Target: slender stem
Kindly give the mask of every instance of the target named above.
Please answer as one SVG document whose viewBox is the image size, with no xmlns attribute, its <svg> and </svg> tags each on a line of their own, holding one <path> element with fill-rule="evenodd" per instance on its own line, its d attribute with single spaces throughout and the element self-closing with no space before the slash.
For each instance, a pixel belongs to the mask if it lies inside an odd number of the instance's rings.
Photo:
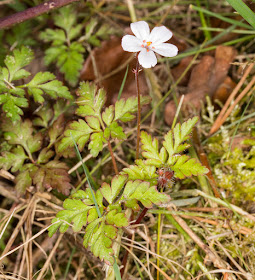
<svg viewBox="0 0 255 280">
<path fill-rule="evenodd" d="M 4 28 L 8 28 L 15 24 L 20 23 L 25 21 L 36 17 L 50 11 L 64 6 L 69 4 L 73 2 L 77 2 L 80 0 L 50 0 L 39 5 L 25 10 L 26 11 L 19 12 L 9 16 L 0 19 L 0 29 Z"/>
<path fill-rule="evenodd" d="M 139 73 L 139 67 L 140 67 L 138 59 L 137 58 L 137 63 L 135 73 L 136 86 L 137 94 L 138 109 L 137 114 L 137 136 L 136 153 L 136 159 L 140 158 L 139 157 L 139 150 L 140 134 L 141 116 L 141 109 L 140 98 L 139 81 L 139 77 L 138 79 Z"/>
<path fill-rule="evenodd" d="M 112 160 L 113 165 L 116 175 L 120 174 L 119 173 L 116 162 L 113 151 L 111 145 L 110 140 L 108 140 L 108 146 Z"/>
</svg>

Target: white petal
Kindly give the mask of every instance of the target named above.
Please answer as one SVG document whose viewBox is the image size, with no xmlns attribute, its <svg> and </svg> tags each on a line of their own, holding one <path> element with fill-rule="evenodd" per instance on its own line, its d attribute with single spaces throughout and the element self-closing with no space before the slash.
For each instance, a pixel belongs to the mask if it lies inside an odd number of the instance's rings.
<svg viewBox="0 0 255 280">
<path fill-rule="evenodd" d="M 124 50 L 130 52 L 137 52 L 141 50 L 142 49 L 141 44 L 142 46 L 142 41 L 136 37 L 132 35 L 125 35 L 122 39 L 121 45 Z"/>
<path fill-rule="evenodd" d="M 140 52 L 138 56 L 138 60 L 141 66 L 145 68 L 149 68 L 154 67 L 157 63 L 157 59 L 153 51 L 147 51 L 144 47 L 141 52 Z"/>
<path fill-rule="evenodd" d="M 166 57 L 173 57 L 177 55 L 178 53 L 178 49 L 175 45 L 167 43 L 161 43 L 163 44 L 156 45 L 153 50 L 154 51 L 159 54 Z"/>
<path fill-rule="evenodd" d="M 132 31 L 136 37 L 142 40 L 146 40 L 146 42 L 150 34 L 150 32 L 149 25 L 144 21 L 138 21 L 140 22 L 131 23 L 130 26 Z"/>
<path fill-rule="evenodd" d="M 154 44 L 159 44 L 168 41 L 172 36 L 172 32 L 164 26 L 159 26 L 161 27 L 154 27 L 151 32 L 149 37 L 148 41 L 150 41 Z"/>
</svg>

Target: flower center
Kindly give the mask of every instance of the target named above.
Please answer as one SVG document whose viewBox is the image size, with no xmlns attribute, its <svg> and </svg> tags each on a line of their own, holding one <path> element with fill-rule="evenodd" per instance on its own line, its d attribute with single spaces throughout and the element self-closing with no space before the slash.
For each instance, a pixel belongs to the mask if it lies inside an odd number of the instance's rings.
<svg viewBox="0 0 255 280">
<path fill-rule="evenodd" d="M 151 47 L 149 46 L 153 43 L 150 41 L 146 42 L 146 40 L 143 40 L 143 44 L 140 46 L 146 49 L 148 53 L 150 51 Z M 153 47 L 152 47 L 153 49 L 155 48 Z"/>
</svg>

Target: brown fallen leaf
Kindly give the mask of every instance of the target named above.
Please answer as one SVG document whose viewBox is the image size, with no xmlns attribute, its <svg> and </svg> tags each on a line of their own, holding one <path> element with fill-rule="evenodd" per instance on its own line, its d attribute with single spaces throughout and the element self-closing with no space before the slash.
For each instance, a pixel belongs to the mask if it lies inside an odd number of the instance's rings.
<svg viewBox="0 0 255 280">
<path fill-rule="evenodd" d="M 110 41 L 104 41 L 101 47 L 93 50 L 90 55 L 87 59 L 81 72 L 80 80 L 91 80 L 89 81 L 99 80 L 99 86 L 103 86 L 107 93 L 107 105 L 111 104 L 116 100 L 126 71 L 126 67 L 125 63 L 133 56 L 134 58 L 130 60 L 129 66 L 128 73 L 124 88 L 122 93 L 122 97 L 128 97 L 136 94 L 136 87 L 134 74 L 132 71 L 136 66 L 136 60 L 134 54 L 124 51 L 121 46 L 121 38 L 116 37 L 112 37 Z M 140 94 L 144 95 L 148 92 L 148 88 L 146 82 L 143 71 L 139 75 Z M 96 71 L 94 70 L 93 63 L 93 59 L 96 66 Z M 97 70 L 98 76 L 95 75 Z M 110 75 L 108 74 L 113 73 Z"/>
<path fill-rule="evenodd" d="M 203 56 L 199 63 L 193 68 L 191 73 L 190 78 L 187 89 L 187 93 L 184 98 L 182 109 L 183 111 L 190 112 L 190 110 L 199 110 L 201 102 L 205 99 L 206 95 L 212 97 L 219 87 L 225 80 L 231 63 L 236 55 L 236 51 L 234 48 L 226 46 L 218 46 L 215 52 L 215 57 L 207 55 Z M 173 100 L 166 104 L 164 117 L 167 124 L 170 126 L 175 115 L 176 110 L 176 106 Z"/>
<path fill-rule="evenodd" d="M 213 101 L 218 100 L 223 104 L 224 104 L 230 95 L 233 89 L 235 88 L 236 84 L 229 76 L 227 76 L 224 81 L 223 81 L 216 91 L 213 96 Z"/>
<path fill-rule="evenodd" d="M 182 74 L 188 66 L 192 60 L 193 58 L 193 56 L 190 56 L 183 58 L 178 65 L 172 68 L 171 71 L 173 77 L 176 82 L 179 78 L 180 78 Z M 181 80 L 178 85 L 181 86 L 187 86 L 190 79 L 190 74 L 191 76 L 192 67 Z"/>
</svg>

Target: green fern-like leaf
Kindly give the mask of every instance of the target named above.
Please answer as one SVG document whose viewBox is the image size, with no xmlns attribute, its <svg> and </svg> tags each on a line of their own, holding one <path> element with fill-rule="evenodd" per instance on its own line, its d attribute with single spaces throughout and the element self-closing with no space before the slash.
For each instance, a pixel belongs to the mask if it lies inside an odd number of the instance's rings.
<svg viewBox="0 0 255 280">
<path fill-rule="evenodd" d="M 107 107 L 103 113 L 102 114 L 102 118 L 105 124 L 108 126 L 112 123 L 114 116 L 114 106 L 112 105 L 108 107 Z"/>
<path fill-rule="evenodd" d="M 167 151 L 169 156 L 168 160 L 168 164 L 171 165 L 175 159 L 171 157 L 174 155 L 182 152 L 190 146 L 188 143 L 184 143 L 182 142 L 189 140 L 192 129 L 198 120 L 198 119 L 199 118 L 195 117 L 191 119 L 190 119 L 182 124 L 183 125 L 177 124 L 174 129 L 169 131 L 164 138 L 165 140 L 163 143 L 163 145 Z"/>
<path fill-rule="evenodd" d="M 0 104 L 3 104 L 2 108 L 8 118 L 10 118 L 13 122 L 18 121 L 22 118 L 19 117 L 24 114 L 21 108 L 25 108 L 28 107 L 28 102 L 26 98 L 14 96 L 6 91 L 8 91 L 7 87 L 5 93 L 6 94 L 0 95 Z"/>
<path fill-rule="evenodd" d="M 91 223 L 87 226 L 83 244 L 87 248 L 89 245 L 92 252 L 95 256 L 100 258 L 103 261 L 112 266 L 114 262 L 112 244 L 112 240 L 116 238 L 117 234 L 117 228 L 111 225 L 106 225 L 103 219 L 104 218 L 99 218 Z"/>
<path fill-rule="evenodd" d="M 122 127 L 115 121 L 114 121 L 107 127 L 106 128 L 104 132 L 104 135 L 106 139 L 111 139 L 109 138 L 123 140 L 127 138 L 124 132 Z"/>
<path fill-rule="evenodd" d="M 23 87 L 28 87 L 28 93 L 33 96 L 34 100 L 37 102 L 42 103 L 44 102 L 43 93 L 45 93 L 54 98 L 61 97 L 69 99 L 73 99 L 67 87 L 63 86 L 63 85 L 60 81 L 54 80 L 56 76 L 49 72 L 38 72 L 30 82 Z"/>
<path fill-rule="evenodd" d="M 51 42 L 51 46 L 46 50 L 45 61 L 47 65 L 52 63 L 56 63 L 57 67 L 59 68 L 60 72 L 64 74 L 65 78 L 69 83 L 70 85 L 74 86 L 77 84 L 80 72 L 84 61 L 83 54 L 85 50 L 81 43 L 76 41 L 72 42 L 76 38 L 81 35 L 82 30 L 83 26 L 76 23 L 77 19 L 75 10 L 70 6 L 59 9 L 58 14 L 53 17 L 55 25 L 61 29 L 48 29 L 40 34 L 40 38 L 46 42 Z"/>
<path fill-rule="evenodd" d="M 101 111 L 103 106 L 104 106 L 106 99 L 106 93 L 103 89 L 99 89 L 97 93 L 97 91 L 96 86 L 93 84 L 89 84 L 88 82 L 84 82 L 80 84 L 80 87 L 78 91 L 78 95 L 80 96 L 77 100 L 77 105 L 80 107 L 76 110 L 76 114 L 83 117 L 90 116 L 94 116 L 98 118 L 101 118 Z"/>
<path fill-rule="evenodd" d="M 153 165 L 157 167 L 161 166 L 162 165 L 166 162 L 167 158 L 167 155 L 163 147 L 159 153 L 159 146 L 158 141 L 155 137 L 152 141 L 152 136 L 142 130 L 141 134 L 142 152 L 143 158 L 144 156 L 147 160 L 147 164 Z"/>
<path fill-rule="evenodd" d="M 21 88 L 14 87 L 13 81 L 28 77 L 30 73 L 22 68 L 29 64 L 33 58 L 33 53 L 31 49 L 23 46 L 21 49 L 16 49 L 13 51 L 13 55 L 7 55 L 4 61 L 6 67 L 0 67 L 0 104 L 2 104 L 2 108 L 8 118 L 9 118 L 14 122 L 20 120 L 20 115 L 24 115 L 23 114 L 22 108 L 28 107 L 28 103 L 25 97 L 25 90 Z"/>
<path fill-rule="evenodd" d="M 127 179 L 127 176 L 125 175 L 117 175 L 119 176 L 114 176 L 111 182 L 111 185 L 107 184 L 108 183 L 103 183 L 101 188 L 100 189 L 101 192 L 103 196 L 107 201 L 110 204 L 114 203 L 113 202 L 120 193 L 121 190 L 124 186 Z"/>
<path fill-rule="evenodd" d="M 20 120 L 20 116 L 23 115 L 22 108 L 28 107 L 28 101 L 25 97 L 26 92 L 25 90 L 27 87 L 27 92 L 33 97 L 36 102 L 43 103 L 44 99 L 43 94 L 47 94 L 54 98 L 61 97 L 69 99 L 73 99 L 67 88 L 59 81 L 55 80 L 55 76 L 48 72 L 43 73 L 41 72 L 37 73 L 34 77 L 28 84 L 16 86 L 13 81 L 19 80 L 27 77 L 32 75 L 27 71 L 22 68 L 26 66 L 31 62 L 33 58 L 33 53 L 31 49 L 23 46 L 19 49 L 13 51 L 13 55 L 6 56 L 5 63 L 6 67 L 0 67 L 0 104 L 2 104 L 2 108 L 8 118 L 9 118 L 14 122 Z"/>
<path fill-rule="evenodd" d="M 158 205 L 163 203 L 167 203 L 170 199 L 170 198 L 167 194 L 161 193 L 157 191 L 156 186 L 150 186 L 150 184 L 151 183 L 138 180 L 134 181 L 128 181 L 126 185 L 121 199 L 119 200 L 125 202 L 126 207 L 133 208 L 131 209 L 136 210 L 136 211 L 140 209 L 138 202 L 142 203 L 146 208 L 151 208 L 154 204 Z"/>
<path fill-rule="evenodd" d="M 135 165 L 131 165 L 127 168 L 125 168 L 121 171 L 125 174 L 128 174 L 128 178 L 133 181 L 136 180 L 140 180 L 148 182 L 150 182 L 152 186 L 157 184 L 157 179 L 158 175 L 156 173 L 156 167 L 152 165 L 148 165 L 141 159 L 138 160 L 136 160 Z"/>
<path fill-rule="evenodd" d="M 24 148 L 26 152 L 31 153 L 31 154 L 40 150 L 42 143 L 42 134 L 39 133 L 35 134 L 33 132 L 32 122 L 28 119 L 23 122 L 19 121 L 15 123 L 11 122 L 9 119 L 5 119 L 2 124 L 2 130 L 4 131 L 4 135 L 5 139 L 9 144 L 14 145 L 20 145 Z"/>
<path fill-rule="evenodd" d="M 96 211 L 92 196 L 89 189 L 85 191 L 80 190 L 72 195 L 72 199 L 65 199 L 63 206 L 65 210 L 59 211 L 56 216 L 52 221 L 52 225 L 49 229 L 49 235 L 50 237 L 59 229 L 61 233 L 64 233 L 73 222 L 73 228 L 76 232 L 81 230 L 83 226 L 87 226 L 87 223 L 92 223 L 93 221 L 98 219 L 97 211 Z M 99 207 L 102 207 L 102 200 L 103 198 L 99 190 L 96 193 L 96 197 Z M 58 222 L 55 224 L 53 223 Z"/>
<path fill-rule="evenodd" d="M 11 151 L 13 152 L 3 152 L 1 157 L 0 155 L 0 168 L 7 170 L 11 169 L 12 172 L 17 172 L 15 171 L 21 170 L 22 166 L 23 166 L 24 162 L 28 157 L 25 153 L 24 149 L 20 146 L 18 146 Z"/>
<path fill-rule="evenodd" d="M 200 162 L 197 161 L 197 160 L 186 155 L 183 155 L 175 158 L 175 162 L 172 166 L 171 164 L 171 168 L 174 172 L 176 178 L 183 179 L 186 177 L 189 177 L 193 175 L 195 176 L 202 175 L 208 173 L 208 169 L 206 167 L 202 166 Z"/>
<path fill-rule="evenodd" d="M 103 132 L 95 132 L 97 133 L 92 133 L 90 138 L 90 142 L 88 147 L 92 156 L 95 157 L 102 151 L 103 147 L 103 145 L 106 141 L 103 135 Z"/>
<path fill-rule="evenodd" d="M 115 225 L 117 227 L 125 227 L 129 225 L 129 222 L 127 218 L 124 213 L 121 212 L 116 209 L 114 209 L 107 213 L 106 218 L 107 223 L 111 225 Z"/>
<path fill-rule="evenodd" d="M 30 48 L 23 46 L 22 45 L 21 49 L 16 49 L 13 51 L 13 55 L 7 55 L 4 62 L 8 70 L 8 77 L 5 77 L 8 82 L 12 82 L 12 81 L 21 79 L 29 76 L 30 74 L 29 72 L 23 69 L 22 68 L 26 66 L 32 61 L 34 57 L 33 52 Z"/>
<path fill-rule="evenodd" d="M 118 100 L 115 104 L 115 113 L 114 120 L 119 120 L 123 122 L 127 122 L 134 119 L 135 117 L 134 113 L 137 111 L 137 98 L 133 97 L 131 97 L 126 100 L 122 99 Z M 151 99 L 148 97 L 141 97 L 141 105 L 143 105 L 149 103 Z"/>
<path fill-rule="evenodd" d="M 85 121 L 80 119 L 80 120 L 73 122 L 69 125 L 69 129 L 66 130 L 64 134 L 65 136 L 62 140 L 58 147 L 58 151 L 61 152 L 69 147 L 73 147 L 74 145 L 73 139 L 77 144 L 80 151 L 82 150 L 89 139 L 90 135 L 93 131 L 90 126 L 89 127 Z"/>
</svg>

